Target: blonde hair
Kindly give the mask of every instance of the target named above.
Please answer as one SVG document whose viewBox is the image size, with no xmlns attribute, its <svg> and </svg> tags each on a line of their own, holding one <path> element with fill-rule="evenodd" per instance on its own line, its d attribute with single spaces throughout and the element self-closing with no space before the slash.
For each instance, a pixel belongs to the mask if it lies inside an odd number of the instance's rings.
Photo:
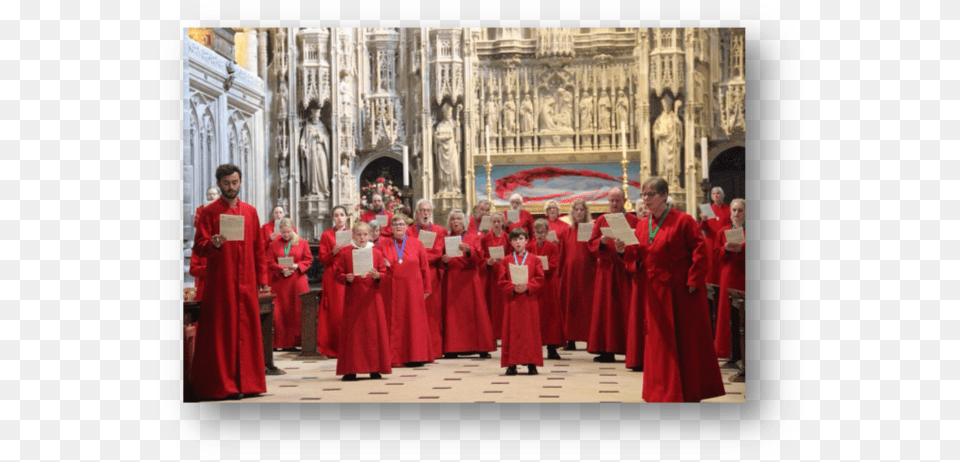
<svg viewBox="0 0 960 462">
<path fill-rule="evenodd" d="M 355 233 L 357 231 L 364 229 L 369 232 L 371 228 L 370 229 L 370 225 L 362 221 L 359 221 L 353 225 L 351 229 L 351 234 Z"/>
<path fill-rule="evenodd" d="M 296 231 L 293 231 L 294 227 L 293 222 L 289 217 L 284 217 L 286 218 L 281 219 L 279 223 L 280 228 L 286 226 L 290 227 L 292 232 L 292 236 L 290 240 L 291 245 L 295 245 L 299 242 L 300 238 Z M 280 229 L 274 230 L 279 233 Z"/>
<path fill-rule="evenodd" d="M 535 231 L 539 228 L 541 227 L 548 231 L 549 231 L 549 222 L 547 219 L 543 218 L 539 218 L 534 222 L 533 227 Z"/>
<path fill-rule="evenodd" d="M 578 204 L 584 207 L 585 213 L 583 221 L 580 223 L 586 223 L 590 221 L 591 217 L 589 207 L 584 199 L 576 199 L 573 203 L 571 207 L 570 219 L 573 220 L 573 210 Z"/>
<path fill-rule="evenodd" d="M 391 221 L 390 225 L 392 226 L 392 222 L 398 219 L 402 219 L 405 224 L 410 225 L 412 221 L 407 215 L 401 212 L 397 212 L 399 213 L 395 213 L 391 219 Z"/>
<path fill-rule="evenodd" d="M 548 208 L 552 205 L 556 206 L 558 210 L 558 214 L 559 212 L 559 203 L 555 200 L 550 200 L 545 203 L 544 208 L 544 214 L 546 214 Z"/>
</svg>

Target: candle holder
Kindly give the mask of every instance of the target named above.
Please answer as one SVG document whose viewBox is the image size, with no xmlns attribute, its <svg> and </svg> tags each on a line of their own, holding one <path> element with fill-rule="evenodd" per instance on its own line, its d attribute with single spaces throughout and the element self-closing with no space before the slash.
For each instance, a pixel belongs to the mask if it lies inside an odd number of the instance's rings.
<svg viewBox="0 0 960 462">
<path fill-rule="evenodd" d="M 625 199 L 624 210 L 628 212 L 633 212 L 634 210 L 633 205 L 628 196 L 628 180 L 627 169 L 629 162 L 625 157 L 621 162 L 623 169 L 623 182 L 622 186 Z"/>
<path fill-rule="evenodd" d="M 492 172 L 492 163 L 488 161 L 485 165 L 486 171 L 486 189 L 487 199 L 490 204 L 490 211 L 491 213 L 495 211 L 494 203 L 492 193 L 492 180 L 491 176 Z M 477 225 L 479 226 L 479 222 Z"/>
</svg>

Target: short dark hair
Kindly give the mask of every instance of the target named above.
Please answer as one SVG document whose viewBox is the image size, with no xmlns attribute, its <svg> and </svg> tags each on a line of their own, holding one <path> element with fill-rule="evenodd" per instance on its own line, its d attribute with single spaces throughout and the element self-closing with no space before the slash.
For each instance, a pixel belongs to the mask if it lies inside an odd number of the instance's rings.
<svg viewBox="0 0 960 462">
<path fill-rule="evenodd" d="M 237 165 L 231 164 L 222 164 L 217 167 L 215 174 L 218 185 L 224 177 L 232 175 L 233 173 L 237 173 L 242 181 L 242 173 Z"/>
<path fill-rule="evenodd" d="M 669 190 L 667 181 L 660 177 L 654 176 L 649 178 L 642 184 L 642 188 L 651 188 L 659 195 L 665 195 L 669 193 Z"/>
<path fill-rule="evenodd" d="M 529 236 L 525 229 L 521 227 L 517 227 L 510 231 L 509 236 L 509 240 L 512 241 L 522 235 L 525 239 L 529 239 Z"/>
</svg>

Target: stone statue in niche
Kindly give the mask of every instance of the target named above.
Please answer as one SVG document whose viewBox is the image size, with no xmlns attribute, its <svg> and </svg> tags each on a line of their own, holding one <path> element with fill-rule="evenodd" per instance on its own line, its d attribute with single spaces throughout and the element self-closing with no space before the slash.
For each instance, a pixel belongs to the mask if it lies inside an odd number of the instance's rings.
<svg viewBox="0 0 960 462">
<path fill-rule="evenodd" d="M 343 158 L 340 168 L 340 203 L 351 203 L 354 199 L 357 192 L 357 185 L 355 176 L 351 174 L 349 167 L 349 158 L 345 157 Z"/>
<path fill-rule="evenodd" d="M 453 107 L 447 103 L 442 106 L 443 120 L 437 124 L 434 135 L 435 149 L 440 175 L 440 186 L 442 192 L 454 192 L 459 193 L 460 169 L 459 136 L 457 124 L 453 117 Z"/>
<path fill-rule="evenodd" d="M 330 141 L 325 126 L 319 120 L 320 109 L 315 107 L 311 110 L 309 118 L 303 130 L 299 147 L 301 174 L 301 195 L 329 195 L 328 178 L 328 157 Z"/>
<path fill-rule="evenodd" d="M 540 100 L 539 129 L 541 133 L 550 132 L 555 131 L 557 127 L 555 121 L 555 111 L 553 98 L 545 94 Z"/>
<path fill-rule="evenodd" d="M 571 128 L 572 114 L 572 103 L 573 99 L 571 93 L 561 86 L 557 93 L 557 103 L 555 123 L 557 128 L 563 128 L 567 129 Z"/>
<path fill-rule="evenodd" d="M 617 119 L 615 128 L 619 129 L 619 127 L 624 126 L 629 131 L 630 124 L 628 119 L 629 115 L 629 102 L 623 90 L 620 90 L 618 94 L 616 105 L 616 111 Z"/>
<path fill-rule="evenodd" d="M 284 117 L 287 113 L 287 109 L 288 89 L 287 84 L 285 79 L 283 79 L 280 84 L 277 95 L 278 102 L 278 106 L 277 113 L 278 117 Z"/>
<path fill-rule="evenodd" d="M 612 105 L 609 96 L 608 91 L 604 90 L 598 101 L 599 130 L 604 131 L 610 131 L 611 127 Z"/>
<path fill-rule="evenodd" d="M 530 134 L 534 132 L 535 126 L 535 122 L 533 105 L 531 101 L 530 94 L 526 93 L 521 104 L 521 132 L 524 134 Z"/>
<path fill-rule="evenodd" d="M 504 104 L 503 108 L 504 122 L 503 120 L 504 133 L 510 135 L 515 134 L 517 125 L 516 120 L 517 115 L 516 110 L 516 105 L 513 100 L 513 95 L 512 93 L 508 95 L 507 101 Z"/>
<path fill-rule="evenodd" d="M 582 89 L 579 104 L 580 130 L 586 132 L 591 132 L 594 127 L 594 111 L 592 95 L 586 89 Z"/>
<path fill-rule="evenodd" d="M 654 123 L 653 128 L 653 135 L 656 147 L 657 161 L 659 173 L 670 184 L 675 184 L 679 177 L 679 162 L 682 139 L 682 124 L 675 110 L 679 108 L 680 101 L 674 106 L 671 96 L 665 93 L 661 99 L 663 110 Z"/>
<path fill-rule="evenodd" d="M 496 101 L 494 101 L 494 95 L 488 92 L 487 95 L 484 112 L 485 112 L 485 122 L 491 135 L 496 135 L 498 132 L 498 106 Z"/>
</svg>

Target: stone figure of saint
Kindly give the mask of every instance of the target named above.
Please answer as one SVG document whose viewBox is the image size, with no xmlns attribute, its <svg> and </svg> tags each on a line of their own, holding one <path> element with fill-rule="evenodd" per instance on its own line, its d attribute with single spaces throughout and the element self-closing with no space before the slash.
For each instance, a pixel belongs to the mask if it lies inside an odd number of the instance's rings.
<svg viewBox="0 0 960 462">
<path fill-rule="evenodd" d="M 521 132 L 524 134 L 528 134 L 533 133 L 535 125 L 534 110 L 529 93 L 526 93 L 521 104 Z"/>
<path fill-rule="evenodd" d="M 682 142 L 682 125 L 673 105 L 672 97 L 665 93 L 661 99 L 663 110 L 654 123 L 653 128 L 653 134 L 656 150 L 659 174 L 670 184 L 675 184 L 678 180 L 680 151 Z"/>
<path fill-rule="evenodd" d="M 629 123 L 629 101 L 623 90 L 620 90 L 617 97 L 616 108 L 616 112 L 617 118 L 615 128 L 619 129 L 622 123 L 629 131 L 630 124 Z"/>
<path fill-rule="evenodd" d="M 503 114 L 504 118 L 503 125 L 505 134 L 514 134 L 516 131 L 517 123 L 516 119 L 517 115 L 516 110 L 516 105 L 513 100 L 513 96 L 511 93 L 508 98 L 503 107 Z"/>
<path fill-rule="evenodd" d="M 356 179 L 355 176 L 350 173 L 349 165 L 349 159 L 344 158 L 340 168 L 340 182 L 341 186 L 340 191 L 340 203 L 348 203 L 353 200 L 357 191 Z"/>
<path fill-rule="evenodd" d="M 435 148 L 440 174 L 441 192 L 459 192 L 460 169 L 459 140 L 457 127 L 452 115 L 453 107 L 445 103 L 442 109 L 443 119 L 436 127 L 434 135 Z"/>
<path fill-rule="evenodd" d="M 541 100 L 539 118 L 539 129 L 541 133 L 553 131 L 556 129 L 554 103 L 553 99 L 548 96 L 544 96 Z"/>
<path fill-rule="evenodd" d="M 572 104 L 573 98 L 570 92 L 564 88 L 560 87 L 557 94 L 558 107 L 556 109 L 556 116 L 555 123 L 558 128 L 571 128 Z"/>
<path fill-rule="evenodd" d="M 588 94 L 586 90 L 582 90 L 579 103 L 580 131 L 592 131 L 594 127 L 594 102 L 591 94 Z"/>
<path fill-rule="evenodd" d="M 301 173 L 301 195 L 330 194 L 328 184 L 329 175 L 328 170 L 329 137 L 325 127 L 319 120 L 320 108 L 313 108 L 302 132 L 299 149 Z"/>
<path fill-rule="evenodd" d="M 609 96 L 608 91 L 605 90 L 600 97 L 598 103 L 599 129 L 602 131 L 610 131 L 611 127 L 612 105 Z"/>
<path fill-rule="evenodd" d="M 278 101 L 278 105 L 277 114 L 279 118 L 285 118 L 287 113 L 287 109 L 288 89 L 287 84 L 285 80 L 281 80 L 277 96 Z"/>
<path fill-rule="evenodd" d="M 484 111 L 485 115 L 486 123 L 492 135 L 496 135 L 498 132 L 498 106 L 492 95 L 488 93 Z"/>
</svg>

